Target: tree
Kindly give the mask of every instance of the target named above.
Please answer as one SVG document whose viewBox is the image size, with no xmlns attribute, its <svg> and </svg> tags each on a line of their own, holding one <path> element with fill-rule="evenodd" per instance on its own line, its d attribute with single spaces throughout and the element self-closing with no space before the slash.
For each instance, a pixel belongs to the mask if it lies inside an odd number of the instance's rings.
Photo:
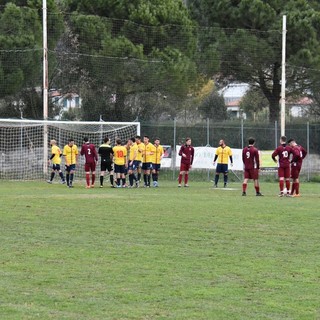
<svg viewBox="0 0 320 320">
<path fill-rule="evenodd" d="M 218 27 L 221 33 L 213 39 L 220 54 L 220 78 L 245 82 L 260 89 L 268 101 L 270 122 L 279 118 L 279 103 L 281 91 L 281 45 L 282 15 L 287 14 L 287 61 L 288 65 L 287 80 L 288 94 L 303 93 L 308 83 L 305 71 L 300 67 L 309 68 L 314 67 L 319 59 L 319 34 L 320 14 L 315 2 L 309 4 L 307 0 L 288 1 L 239 0 L 235 1 L 225 0 L 210 0 L 206 1 L 196 0 L 188 0 L 193 15 L 200 25 Z"/>
<path fill-rule="evenodd" d="M 199 108 L 200 113 L 201 112 L 202 116 L 204 119 L 208 118 L 216 121 L 223 120 L 227 119 L 227 111 L 225 103 L 223 96 L 219 95 L 217 91 L 215 89 L 210 95 L 206 97 L 200 105 Z"/>
<path fill-rule="evenodd" d="M 42 118 L 42 97 L 41 90 L 35 89 L 42 86 L 42 25 L 41 21 L 42 11 L 42 1 L 38 0 L 33 0 L 25 1 L 21 0 L 19 1 L 6 1 L 5 6 L 1 8 L 0 15 L 0 89 L 1 107 L 0 114 L 4 116 L 8 115 L 14 117 L 18 117 L 22 116 L 37 119 Z M 61 25 L 58 25 L 59 17 L 54 0 L 48 0 L 48 7 L 54 15 L 48 19 L 49 28 L 54 28 L 56 37 L 50 37 L 49 45 L 53 47 L 61 33 Z"/>
<path fill-rule="evenodd" d="M 258 117 L 258 113 L 262 111 L 268 107 L 268 101 L 261 91 L 256 88 L 249 90 L 246 94 L 242 99 L 240 103 L 240 109 L 246 114 L 247 118 L 251 119 L 255 122 L 256 121 Z"/>
<path fill-rule="evenodd" d="M 77 85 L 83 100 L 83 109 L 85 117 L 98 112 L 107 115 L 109 120 L 133 120 L 138 111 L 144 113 L 140 106 L 151 107 L 149 101 L 159 101 L 156 96 L 174 96 L 184 100 L 197 82 L 197 67 L 194 61 L 194 56 L 196 48 L 196 38 L 194 30 L 194 24 L 188 15 L 188 11 L 181 0 L 156 0 L 151 2 L 145 0 L 123 1 L 115 3 L 111 0 L 104 1 L 68 0 L 65 7 L 71 14 L 68 25 L 77 43 L 77 53 L 79 57 L 74 65 L 76 70 L 86 74 L 77 79 Z M 150 114 L 149 110 L 145 110 L 145 114 Z"/>
</svg>

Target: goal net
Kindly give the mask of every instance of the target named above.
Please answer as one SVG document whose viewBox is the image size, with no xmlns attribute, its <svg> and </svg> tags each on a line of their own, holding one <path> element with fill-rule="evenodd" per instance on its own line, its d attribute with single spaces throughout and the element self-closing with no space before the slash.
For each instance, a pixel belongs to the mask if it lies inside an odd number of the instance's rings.
<svg viewBox="0 0 320 320">
<path fill-rule="evenodd" d="M 0 179 L 15 180 L 27 180 L 46 179 L 50 170 L 48 166 L 48 159 L 51 153 L 50 144 L 50 140 L 55 139 L 61 150 L 68 142 L 71 137 L 80 150 L 85 136 L 89 138 L 90 142 L 95 144 L 97 149 L 105 137 L 109 137 L 111 144 L 114 145 L 116 139 L 119 138 L 124 142 L 131 137 L 140 134 L 140 122 L 98 122 L 54 121 L 20 120 L 0 119 Z M 78 169 L 82 168 L 85 160 L 79 156 Z M 78 170 L 77 177 L 83 176 L 83 170 Z M 64 160 L 61 164 L 64 165 Z"/>
</svg>

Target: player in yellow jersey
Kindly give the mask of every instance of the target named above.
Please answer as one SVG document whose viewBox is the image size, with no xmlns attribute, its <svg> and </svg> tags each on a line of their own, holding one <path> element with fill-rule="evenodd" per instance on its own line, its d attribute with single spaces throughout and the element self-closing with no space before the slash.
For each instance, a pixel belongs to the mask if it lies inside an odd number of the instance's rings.
<svg viewBox="0 0 320 320">
<path fill-rule="evenodd" d="M 213 162 L 214 167 L 216 163 L 217 158 L 218 160 L 216 168 L 216 173 L 215 178 L 214 187 L 217 187 L 220 173 L 224 173 L 224 187 L 228 186 L 227 185 L 228 179 L 228 170 L 229 158 L 230 160 L 230 164 L 232 168 L 233 164 L 232 151 L 230 147 L 226 146 L 225 141 L 221 139 L 219 142 L 219 146 L 216 150 L 215 156 Z"/>
<path fill-rule="evenodd" d="M 152 175 L 153 185 L 154 187 L 158 187 L 158 177 L 160 169 L 161 164 L 161 160 L 164 154 L 164 152 L 163 148 L 160 144 L 160 139 L 158 138 L 156 138 L 154 142 L 155 151 L 154 152 L 152 162 Z"/>
<path fill-rule="evenodd" d="M 126 187 L 125 174 L 126 163 L 127 153 L 127 148 L 124 146 L 122 146 L 121 139 L 117 139 L 116 141 L 116 145 L 113 149 L 113 154 L 114 154 L 113 158 L 114 164 L 114 172 L 116 176 L 117 186 L 119 188 L 123 187 L 124 188 Z M 122 181 L 122 186 L 121 183 L 121 179 Z"/>
<path fill-rule="evenodd" d="M 56 140 L 52 139 L 50 142 L 51 148 L 51 156 L 48 161 L 49 165 L 51 161 L 52 165 L 52 169 L 50 178 L 47 182 L 51 184 L 54 178 L 56 172 L 58 173 L 61 179 L 61 183 L 63 184 L 66 182 L 60 166 L 62 153 L 60 149 L 57 145 L 57 144 Z"/>
<path fill-rule="evenodd" d="M 128 167 L 129 183 L 129 187 L 133 187 L 134 181 L 137 188 L 139 184 L 137 178 L 135 174 L 141 162 L 142 161 L 139 162 L 136 160 L 138 155 L 138 146 L 135 142 L 135 138 L 131 137 L 128 141 L 129 152 Z"/>
<path fill-rule="evenodd" d="M 137 181 L 140 182 L 141 182 L 141 168 L 142 160 L 143 144 L 141 140 L 141 136 L 137 135 L 135 138 L 135 143 L 136 143 L 138 147 L 138 151 L 136 159 L 137 169 Z"/>
<path fill-rule="evenodd" d="M 74 173 L 76 168 L 76 164 L 78 160 L 78 148 L 74 143 L 74 139 L 70 138 L 68 144 L 64 146 L 63 153 L 63 155 L 65 159 L 66 175 L 67 186 L 70 188 L 74 187 L 73 186 Z"/>
<path fill-rule="evenodd" d="M 148 136 L 144 136 L 143 142 L 142 159 L 142 169 L 144 173 L 144 187 L 150 187 L 150 175 L 152 168 L 152 163 L 153 155 L 155 151 L 155 146 L 148 141 L 150 140 Z"/>
</svg>

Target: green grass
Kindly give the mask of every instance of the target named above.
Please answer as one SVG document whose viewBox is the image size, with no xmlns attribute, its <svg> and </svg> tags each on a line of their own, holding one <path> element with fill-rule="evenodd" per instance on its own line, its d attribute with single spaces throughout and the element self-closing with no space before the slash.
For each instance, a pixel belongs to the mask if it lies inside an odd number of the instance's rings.
<svg viewBox="0 0 320 320">
<path fill-rule="evenodd" d="M 162 182 L 159 189 L 86 189 L 78 181 L 72 190 L 58 184 L 49 185 L 44 182 L 10 182 L 1 180 L 0 185 L 0 228 L 0 319 L 182 319 L 320 319 L 320 212 L 319 205 L 320 185 L 315 183 L 302 183 L 301 188 L 302 198 L 278 198 L 278 183 L 262 183 L 261 190 L 266 196 L 255 197 L 252 183 L 248 187 L 248 197 L 241 197 L 241 183 L 231 183 L 230 188 L 235 190 L 212 189 L 210 183 L 190 182 L 191 187 L 178 189 L 176 182 Z"/>
</svg>

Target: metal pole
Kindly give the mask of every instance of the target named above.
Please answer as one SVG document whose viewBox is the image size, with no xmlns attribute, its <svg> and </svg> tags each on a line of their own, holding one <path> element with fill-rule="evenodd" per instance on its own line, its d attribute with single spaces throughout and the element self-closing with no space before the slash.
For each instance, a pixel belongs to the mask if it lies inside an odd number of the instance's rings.
<svg viewBox="0 0 320 320">
<path fill-rule="evenodd" d="M 43 18 L 43 119 L 46 121 L 48 118 L 48 58 L 47 35 L 47 1 L 43 0 L 43 8 L 42 12 Z M 45 176 L 47 174 L 48 166 L 48 131 L 47 124 L 44 124 L 43 145 L 43 172 Z"/>
<path fill-rule="evenodd" d="M 277 121 L 275 121 L 275 148 L 277 148 L 278 143 L 277 128 Z"/>
<path fill-rule="evenodd" d="M 175 179 L 175 174 L 176 158 L 176 118 L 174 118 L 174 123 L 173 121 L 174 125 L 173 143 L 172 158 L 172 166 L 173 178 L 173 182 Z"/>
<path fill-rule="evenodd" d="M 244 122 L 242 117 L 241 119 L 241 149 L 245 148 L 244 147 Z"/>
<path fill-rule="evenodd" d="M 281 110 L 280 114 L 281 124 L 281 136 L 285 135 L 285 103 L 286 99 L 285 95 L 286 85 L 286 74 L 285 76 L 286 68 L 286 15 L 284 15 L 283 18 L 282 40 L 282 64 L 281 85 Z"/>
<path fill-rule="evenodd" d="M 307 161 L 307 181 L 310 182 L 310 126 L 308 121 L 307 123 L 307 152 L 308 156 Z"/>
</svg>

